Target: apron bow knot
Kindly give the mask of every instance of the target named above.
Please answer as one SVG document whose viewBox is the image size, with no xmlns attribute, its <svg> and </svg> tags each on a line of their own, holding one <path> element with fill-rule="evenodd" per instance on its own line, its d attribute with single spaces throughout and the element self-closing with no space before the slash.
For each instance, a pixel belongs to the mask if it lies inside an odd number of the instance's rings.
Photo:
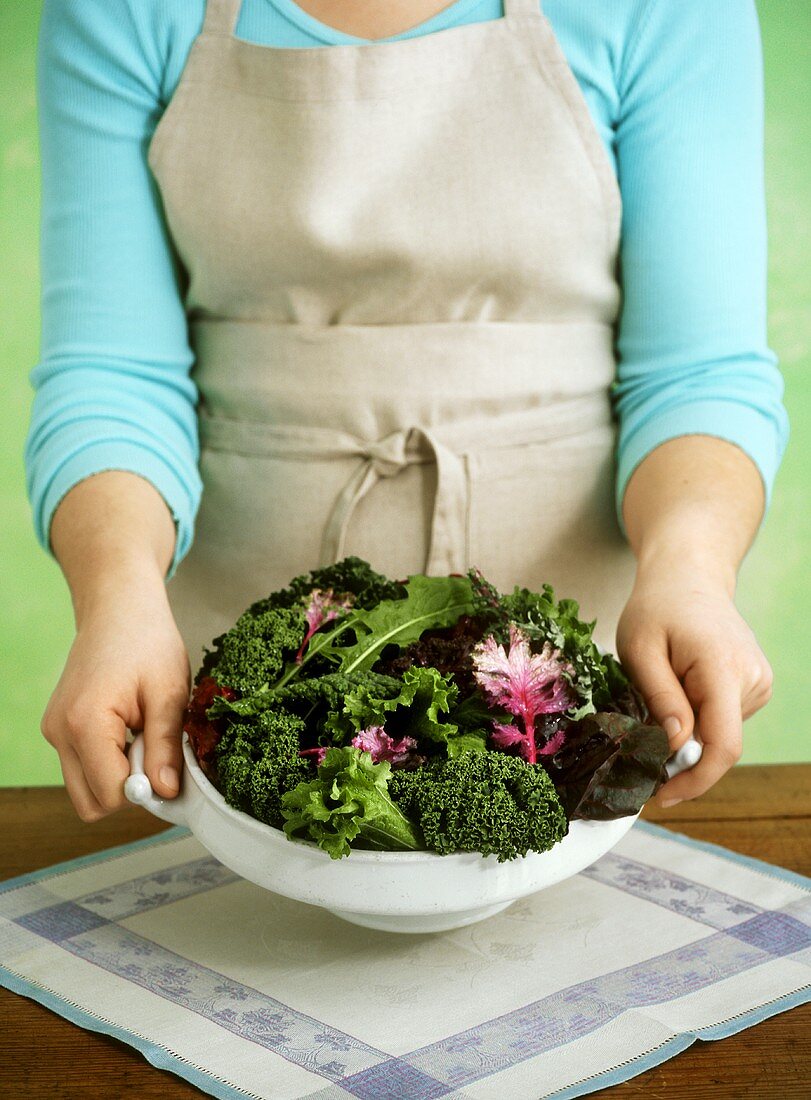
<svg viewBox="0 0 811 1100">
<path fill-rule="evenodd" d="M 424 572 L 430 575 L 440 575 L 467 570 L 467 523 L 469 495 L 466 473 L 462 456 L 438 440 L 430 430 L 420 426 L 414 426 L 396 431 L 377 441 L 357 441 L 357 450 L 363 459 L 337 498 L 324 532 L 321 553 L 321 565 L 326 566 L 344 558 L 348 524 L 356 505 L 380 479 L 394 476 L 408 465 L 422 462 L 434 460 L 437 468 L 437 484 L 430 539 Z M 422 448 L 413 447 L 414 442 L 422 442 Z M 399 535 L 393 530 L 392 539 Z"/>
<path fill-rule="evenodd" d="M 395 475 L 410 462 L 406 450 L 411 434 L 410 429 L 396 431 L 378 441 L 370 443 L 364 445 L 363 450 L 372 467 L 379 477 L 390 477 Z"/>
</svg>

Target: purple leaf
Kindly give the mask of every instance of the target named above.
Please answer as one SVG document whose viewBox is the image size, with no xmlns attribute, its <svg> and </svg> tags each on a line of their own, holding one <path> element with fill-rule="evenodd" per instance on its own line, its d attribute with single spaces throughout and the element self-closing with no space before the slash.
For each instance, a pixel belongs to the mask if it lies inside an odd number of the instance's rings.
<svg viewBox="0 0 811 1100">
<path fill-rule="evenodd" d="M 371 755 L 373 763 L 378 763 L 383 760 L 389 761 L 393 767 L 403 766 L 415 762 L 415 751 L 417 747 L 417 742 L 413 737 L 405 736 L 395 741 L 382 726 L 372 726 L 362 730 L 352 738 L 351 745 L 364 751 L 368 751 Z"/>
<path fill-rule="evenodd" d="M 572 689 L 564 675 L 574 675 L 574 669 L 547 640 L 540 653 L 532 653 L 527 635 L 516 623 L 510 623 L 509 653 L 490 635 L 474 648 L 472 657 L 477 681 L 492 701 L 523 720 L 524 732 L 520 736 L 523 757 L 530 763 L 536 763 L 535 718 L 541 714 L 558 713 L 567 709 L 576 701 Z M 510 736 L 502 728 L 498 733 L 503 737 Z M 509 743 L 517 743 L 519 738 L 514 737 Z"/>
<path fill-rule="evenodd" d="M 353 598 L 350 593 L 346 593 L 343 598 L 336 597 L 331 588 L 324 590 L 316 588 L 311 591 L 309 603 L 305 613 L 308 629 L 296 657 L 296 662 L 301 663 L 305 649 L 310 639 L 317 630 L 326 623 L 335 619 L 343 611 L 349 610 L 352 606 Z"/>
</svg>

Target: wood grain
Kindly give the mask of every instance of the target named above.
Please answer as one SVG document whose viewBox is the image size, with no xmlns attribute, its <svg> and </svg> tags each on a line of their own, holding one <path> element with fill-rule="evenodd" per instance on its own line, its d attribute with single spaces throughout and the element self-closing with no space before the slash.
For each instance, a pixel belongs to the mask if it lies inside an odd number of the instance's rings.
<svg viewBox="0 0 811 1100">
<path fill-rule="evenodd" d="M 152 1067 L 138 1051 L 119 1040 L 80 1028 L 31 1000 L 0 988 L 0 1096 L 62 1100 L 115 1100 L 128 1094 L 146 1100 L 206 1095 L 172 1073 Z M 811 1059 L 811 1004 L 780 1014 L 734 1036 L 711 1042 L 698 1042 L 675 1057 L 621 1085 L 593 1093 L 596 1099 L 624 1100 L 645 1095 L 646 1100 L 737 1100 L 745 1095 L 750 1100 L 806 1100 Z M 737 766 L 701 798 L 664 811 L 649 803 L 642 817 L 690 836 L 811 875 L 811 765 Z M 0 880 L 164 831 L 166 824 L 134 806 L 91 824 L 79 820 L 63 787 L 0 788 Z"/>
</svg>

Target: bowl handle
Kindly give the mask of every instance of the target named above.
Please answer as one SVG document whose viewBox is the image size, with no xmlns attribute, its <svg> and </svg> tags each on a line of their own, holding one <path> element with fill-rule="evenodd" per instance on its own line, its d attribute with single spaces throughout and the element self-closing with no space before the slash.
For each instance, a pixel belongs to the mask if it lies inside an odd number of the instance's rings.
<svg viewBox="0 0 811 1100">
<path fill-rule="evenodd" d="M 702 755 L 702 744 L 692 736 L 669 758 L 665 765 L 667 773 L 669 779 L 683 771 L 693 767 L 700 759 Z"/>
<path fill-rule="evenodd" d="M 164 799 L 155 795 L 148 777 L 144 771 L 144 753 L 143 732 L 138 732 L 129 746 L 128 756 L 130 763 L 130 774 L 124 784 L 124 793 L 127 799 L 133 803 L 141 806 L 160 819 L 179 825 L 188 825 L 186 810 L 186 784 L 183 780 L 178 795 L 172 799 Z"/>
</svg>

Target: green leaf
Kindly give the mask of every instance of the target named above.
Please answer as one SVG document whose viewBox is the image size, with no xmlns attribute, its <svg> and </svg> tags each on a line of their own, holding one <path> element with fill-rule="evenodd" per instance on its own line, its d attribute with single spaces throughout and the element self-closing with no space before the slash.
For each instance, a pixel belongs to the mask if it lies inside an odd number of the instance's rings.
<svg viewBox="0 0 811 1100">
<path fill-rule="evenodd" d="M 284 830 L 288 838 L 303 836 L 314 841 L 334 859 L 350 855 L 350 842 L 360 837 L 370 846 L 387 850 L 422 850 L 424 845 L 415 827 L 388 794 L 388 783 L 391 771 L 388 761 L 373 764 L 370 753 L 348 746 L 328 749 L 315 780 L 300 783 L 282 797 L 282 812 L 285 818 Z"/>
<path fill-rule="evenodd" d="M 460 756 L 466 752 L 481 752 L 488 751 L 486 742 L 487 734 L 486 730 L 461 733 L 447 738 L 447 756 L 452 759 Z"/>
<path fill-rule="evenodd" d="M 370 610 L 356 608 L 336 621 L 333 629 L 318 631 L 312 638 L 301 662 L 288 664 L 287 669 L 270 691 L 277 691 L 291 680 L 300 676 L 302 670 L 312 658 L 319 655 L 335 663 L 337 670 L 347 674 L 371 669 L 385 648 L 390 645 L 402 647 L 419 639 L 425 630 L 453 625 L 462 614 L 470 614 L 473 609 L 473 594 L 470 580 L 466 577 L 433 577 L 418 574 L 409 576 L 404 598 L 383 600 Z"/>
<path fill-rule="evenodd" d="M 256 692 L 234 700 L 230 700 L 223 696 L 217 696 L 206 711 L 206 715 L 210 720 L 228 714 L 235 714 L 243 717 L 254 716 L 270 708 L 273 701 L 273 694 L 264 687 Z"/>
<path fill-rule="evenodd" d="M 363 683 L 346 694 L 342 711 L 329 714 L 324 726 L 325 731 L 338 743 L 345 743 L 361 730 L 373 726 L 383 726 L 392 737 L 408 736 L 441 744 L 450 758 L 467 751 L 485 751 L 487 732 L 485 725 L 492 719 L 492 712 L 481 702 L 470 698 L 454 709 L 459 689 L 450 674 L 444 674 L 434 667 L 413 666 L 404 672 L 398 693 L 384 696 L 372 686 Z M 442 720 L 442 715 L 450 715 L 448 720 Z"/>
<path fill-rule="evenodd" d="M 405 599 L 383 601 L 370 611 L 359 609 L 342 621 L 355 632 L 356 639 L 353 644 L 342 646 L 335 641 L 335 632 L 328 636 L 333 643 L 322 648 L 320 653 L 328 658 L 338 660 L 341 672 L 352 672 L 371 668 L 385 647 L 392 644 L 402 647 L 419 639 L 425 630 L 452 626 L 462 614 L 471 614 L 473 610 L 473 594 L 470 580 L 466 577 L 433 577 L 417 574 L 408 577 L 408 594 Z"/>
</svg>

